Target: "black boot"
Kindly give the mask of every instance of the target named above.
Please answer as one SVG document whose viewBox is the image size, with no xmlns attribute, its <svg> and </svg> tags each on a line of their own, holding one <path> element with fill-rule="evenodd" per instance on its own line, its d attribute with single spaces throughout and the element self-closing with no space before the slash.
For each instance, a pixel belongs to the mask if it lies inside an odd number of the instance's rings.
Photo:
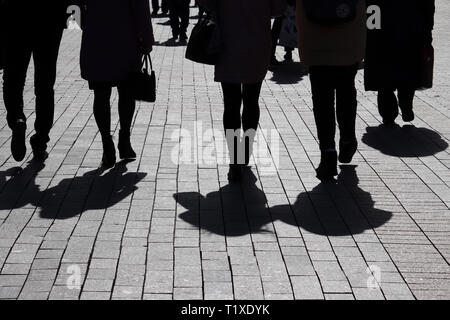
<svg viewBox="0 0 450 320">
<path fill-rule="evenodd" d="M 48 157 L 48 154 L 46 150 L 47 148 L 47 143 L 40 139 L 38 135 L 34 134 L 30 139 L 30 144 L 32 148 L 34 158 L 32 158 L 36 161 L 41 162 L 45 161 Z"/>
<path fill-rule="evenodd" d="M 230 182 L 240 182 L 242 179 L 242 165 L 236 164 L 232 164 L 229 169 L 228 176 L 229 183 Z"/>
<path fill-rule="evenodd" d="M 339 162 L 346 164 L 350 163 L 352 160 L 355 153 L 356 153 L 358 144 L 356 140 L 352 141 L 340 141 L 339 146 L 340 144 L 339 155 Z"/>
<path fill-rule="evenodd" d="M 322 152 L 321 155 L 321 161 L 319 166 L 316 170 L 316 176 L 319 180 L 324 181 L 332 180 L 335 178 L 333 177 L 337 175 L 337 152 L 335 151 Z"/>
<path fill-rule="evenodd" d="M 102 163 L 102 167 L 106 168 L 110 168 L 114 166 L 116 162 L 116 155 L 115 146 L 111 136 L 109 136 L 111 135 L 103 137 L 102 135 L 103 152 Z"/>
<path fill-rule="evenodd" d="M 119 155 L 121 159 L 134 159 L 136 158 L 136 154 L 131 145 L 130 138 L 130 131 L 126 132 L 121 130 L 119 133 L 119 141 L 118 143 Z"/>
<path fill-rule="evenodd" d="M 26 123 L 25 121 L 21 119 L 17 121 L 12 130 L 11 147 L 11 152 L 13 156 L 14 159 L 19 162 L 23 160 L 26 154 L 26 146 L 25 142 L 26 130 Z"/>
</svg>

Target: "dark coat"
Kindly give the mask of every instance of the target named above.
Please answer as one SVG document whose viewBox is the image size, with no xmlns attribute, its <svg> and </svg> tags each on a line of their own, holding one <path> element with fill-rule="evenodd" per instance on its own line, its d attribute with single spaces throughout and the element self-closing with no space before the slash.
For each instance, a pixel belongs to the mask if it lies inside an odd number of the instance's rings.
<svg viewBox="0 0 450 320">
<path fill-rule="evenodd" d="M 263 80 L 268 70 L 272 48 L 271 27 L 271 17 L 283 15 L 286 7 L 286 0 L 219 0 L 218 7 L 220 25 L 224 47 L 217 65 L 215 69 L 215 81 L 231 83 L 255 83 Z"/>
<path fill-rule="evenodd" d="M 149 52 L 154 42 L 150 11 L 149 0 L 82 0 L 82 27 L 83 31 L 80 62 L 82 78 L 94 83 L 105 82 L 114 84 L 127 79 L 132 72 L 136 72 L 140 67 L 140 60 L 143 52 Z"/>
<path fill-rule="evenodd" d="M 431 43 L 434 22 L 435 0 L 368 0 L 368 5 L 378 5 L 381 9 L 381 30 L 368 30 L 365 65 L 365 84 L 366 90 L 377 91 L 383 88 L 395 90 L 400 87 L 417 89 L 419 85 L 420 66 L 423 58 L 424 46 Z"/>
</svg>

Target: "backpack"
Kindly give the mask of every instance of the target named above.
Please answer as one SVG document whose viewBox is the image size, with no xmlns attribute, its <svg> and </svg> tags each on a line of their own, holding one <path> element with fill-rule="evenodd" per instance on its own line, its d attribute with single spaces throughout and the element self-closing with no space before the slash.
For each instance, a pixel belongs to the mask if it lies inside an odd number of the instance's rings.
<svg viewBox="0 0 450 320">
<path fill-rule="evenodd" d="M 306 14 L 307 18 L 311 20 L 312 22 L 324 25 L 331 25 L 349 22 L 354 20 L 356 18 L 357 4 L 358 0 L 303 0 L 304 9 Z"/>
</svg>

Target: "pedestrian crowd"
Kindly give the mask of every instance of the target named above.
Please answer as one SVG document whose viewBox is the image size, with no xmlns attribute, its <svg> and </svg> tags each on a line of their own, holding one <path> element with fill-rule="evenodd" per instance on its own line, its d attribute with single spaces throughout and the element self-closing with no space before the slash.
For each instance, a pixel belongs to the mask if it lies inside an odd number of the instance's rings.
<svg viewBox="0 0 450 320">
<path fill-rule="evenodd" d="M 285 48 L 285 61 L 291 61 L 294 47 L 298 47 L 301 62 L 308 68 L 321 160 L 316 170 L 317 178 L 323 181 L 332 180 L 337 174 L 337 163 L 351 163 L 358 146 L 355 127 L 358 102 L 355 78 L 359 68 L 364 65 L 365 90 L 377 92 L 379 113 L 385 126 L 394 124 L 400 109 L 403 122 L 414 121 L 413 102 L 416 90 L 429 88 L 433 53 L 434 0 L 198 0 L 199 16 L 212 16 L 220 31 L 221 48 L 215 66 L 214 80 L 221 83 L 224 100 L 223 124 L 231 157 L 228 177 L 230 181 L 240 181 L 243 167 L 249 164 L 254 136 L 259 124 L 260 112 L 259 101 L 262 85 L 269 68 L 280 64 L 275 55 L 278 43 Z M 68 7 L 74 4 L 80 8 L 82 36 L 80 57 L 81 77 L 86 80 L 94 95 L 93 111 L 103 143 L 102 166 L 111 168 L 116 162 L 116 150 L 111 134 L 111 90 L 116 87 L 119 95 L 118 108 L 120 123 L 118 150 L 120 159 L 134 159 L 136 155 L 131 144 L 131 127 L 136 103 L 131 75 L 141 70 L 143 56 L 151 53 L 154 43 L 151 16 L 169 15 L 173 41 L 187 43 L 191 0 L 151 0 L 125 0 L 52 0 L 38 1 L 16 0 L 1 0 L 0 23 L 1 41 L 0 64 L 3 71 L 3 98 L 7 113 L 7 123 L 12 132 L 11 151 L 15 161 L 22 161 L 26 154 L 26 120 L 23 96 L 26 75 L 31 56 L 34 62 L 34 85 L 36 100 L 36 118 L 30 143 L 35 161 L 45 161 L 55 107 L 54 94 L 58 53 L 63 32 L 69 18 Z M 368 8 L 374 8 L 380 19 L 378 28 L 368 28 Z M 335 142 L 336 126 L 340 133 L 339 144 Z M 241 158 L 236 156 L 240 151 L 245 155 Z"/>
</svg>

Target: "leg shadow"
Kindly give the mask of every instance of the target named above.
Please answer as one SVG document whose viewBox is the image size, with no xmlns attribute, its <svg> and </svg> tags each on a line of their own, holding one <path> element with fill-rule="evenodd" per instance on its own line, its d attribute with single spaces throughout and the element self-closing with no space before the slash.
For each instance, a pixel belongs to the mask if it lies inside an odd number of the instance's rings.
<svg viewBox="0 0 450 320">
<path fill-rule="evenodd" d="M 58 185 L 47 190 L 43 199 L 40 204 L 41 209 L 40 216 L 47 219 L 67 219 L 79 215 L 88 210 L 99 210 L 109 208 L 126 199 L 138 189 L 137 184 L 147 175 L 144 173 L 135 173 L 127 172 L 126 162 L 120 162 L 112 169 L 106 172 L 102 169 L 97 169 L 86 173 L 82 176 L 69 179 L 64 179 L 60 181 Z"/>
</svg>

